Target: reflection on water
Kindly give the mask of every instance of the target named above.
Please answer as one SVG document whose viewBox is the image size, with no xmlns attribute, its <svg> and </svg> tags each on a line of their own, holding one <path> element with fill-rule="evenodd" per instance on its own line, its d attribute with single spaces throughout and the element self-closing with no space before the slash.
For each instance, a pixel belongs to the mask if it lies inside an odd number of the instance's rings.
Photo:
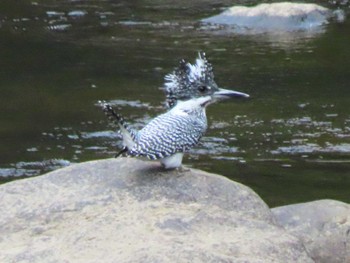
<svg viewBox="0 0 350 263">
<path fill-rule="evenodd" d="M 19 162 L 15 164 L 11 165 L 11 168 L 1 168 L 0 171 L 0 176 L 3 177 L 17 177 L 30 176 L 34 176 L 54 170 L 60 168 L 70 165 L 71 163 L 70 161 L 57 159 L 58 160 L 54 159 L 50 160 L 43 161 L 29 162 Z M 31 148 L 26 150 L 31 151 Z"/>
<path fill-rule="evenodd" d="M 164 95 L 158 88 L 162 86 L 164 75 L 172 71 L 182 57 L 193 62 L 198 50 L 205 50 L 213 65 L 217 83 L 223 87 L 250 93 L 252 100 L 241 102 L 229 102 L 210 106 L 208 110 L 209 128 L 201 143 L 185 157 L 184 163 L 192 167 L 222 174 L 252 187 L 272 205 L 323 198 L 335 198 L 349 202 L 350 173 L 350 113 L 348 105 L 350 76 L 348 70 L 350 66 L 349 36 L 350 23 L 328 25 L 317 34 L 309 35 L 295 33 L 282 36 L 278 34 L 241 35 L 215 28 L 206 28 L 197 21 L 218 12 L 231 3 L 204 5 L 195 1 L 179 6 L 173 3 L 135 1 L 131 3 L 125 1 L 97 3 L 93 1 L 25 1 L 20 5 L 5 0 L 2 4 L 0 35 L 0 101 L 1 113 L 0 176 L 4 182 L 19 177 L 35 176 L 76 162 L 111 157 L 121 148 L 120 135 L 115 131 L 116 127 L 108 122 L 98 106 L 98 100 L 107 100 L 127 118 L 134 128 L 141 128 L 153 117 L 163 112 Z"/>
</svg>

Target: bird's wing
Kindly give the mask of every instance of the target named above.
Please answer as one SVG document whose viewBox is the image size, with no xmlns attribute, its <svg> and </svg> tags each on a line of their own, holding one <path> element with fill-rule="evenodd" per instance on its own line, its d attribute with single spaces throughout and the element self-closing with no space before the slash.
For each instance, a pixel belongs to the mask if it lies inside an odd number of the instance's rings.
<svg viewBox="0 0 350 263">
<path fill-rule="evenodd" d="M 153 120 L 139 132 L 139 140 L 129 152 L 129 155 L 134 156 L 143 156 L 152 159 L 161 159 L 173 155 L 174 153 L 187 151 L 191 148 L 196 145 L 204 133 L 207 127 L 206 122 L 203 122 L 191 116 L 183 116 L 167 114 L 163 114 Z"/>
</svg>

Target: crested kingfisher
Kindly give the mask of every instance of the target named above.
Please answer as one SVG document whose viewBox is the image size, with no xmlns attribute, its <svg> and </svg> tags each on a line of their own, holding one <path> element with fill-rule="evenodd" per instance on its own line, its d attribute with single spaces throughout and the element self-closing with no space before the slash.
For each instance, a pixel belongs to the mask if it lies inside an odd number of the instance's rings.
<svg viewBox="0 0 350 263">
<path fill-rule="evenodd" d="M 207 60 L 204 52 L 200 52 L 194 64 L 188 63 L 184 60 L 181 60 L 178 67 L 171 73 L 165 76 L 165 80 L 164 89 L 166 97 L 166 104 L 168 111 L 152 119 L 145 127 L 138 131 L 131 128 L 120 114 L 116 113 L 108 103 L 101 102 L 102 109 L 110 120 L 116 121 L 121 131 L 124 149 L 117 154 L 117 156 L 125 152 L 127 156 L 140 157 L 145 157 L 152 160 L 160 160 L 161 164 L 167 169 L 179 168 L 182 164 L 183 155 L 196 145 L 207 130 L 206 106 L 222 100 L 233 98 L 248 98 L 249 94 L 231 90 L 219 88 L 214 79 L 213 69 L 211 64 Z"/>
</svg>

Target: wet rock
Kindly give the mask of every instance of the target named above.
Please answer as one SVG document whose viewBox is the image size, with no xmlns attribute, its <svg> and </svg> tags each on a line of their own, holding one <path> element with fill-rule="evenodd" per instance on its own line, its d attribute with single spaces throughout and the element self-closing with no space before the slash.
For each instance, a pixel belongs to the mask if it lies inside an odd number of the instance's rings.
<svg viewBox="0 0 350 263">
<path fill-rule="evenodd" d="M 328 23 L 331 18 L 334 18 L 340 22 L 345 20 L 344 12 L 340 10 L 333 12 L 330 9 L 314 4 L 282 2 L 282 3 L 261 4 L 252 7 L 240 6 L 233 6 L 222 13 L 202 20 L 205 23 L 236 26 L 238 30 L 247 30 L 251 33 L 254 32 L 277 31 L 293 31 L 314 29 Z"/>
<path fill-rule="evenodd" d="M 158 163 L 146 162 L 128 158 L 121 158 L 89 162 L 70 166 L 39 177 L 12 182 L 0 186 L 0 262 L 312 262 L 300 241 L 275 223 L 275 219 L 266 204 L 249 188 L 220 176 L 193 169 L 182 173 L 175 171 L 163 171 Z"/>
<path fill-rule="evenodd" d="M 272 211 L 281 225 L 290 233 L 302 240 L 309 254 L 315 262 L 324 263 L 341 263 L 350 262 L 350 205 L 342 202 L 331 200 L 320 200 L 312 202 L 285 206 L 272 209 Z"/>
</svg>

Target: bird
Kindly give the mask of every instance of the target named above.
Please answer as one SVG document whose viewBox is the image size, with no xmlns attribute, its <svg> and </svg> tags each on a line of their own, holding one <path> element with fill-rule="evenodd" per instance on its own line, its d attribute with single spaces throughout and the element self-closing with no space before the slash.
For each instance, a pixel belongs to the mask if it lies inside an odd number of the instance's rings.
<svg viewBox="0 0 350 263">
<path fill-rule="evenodd" d="M 184 60 L 181 60 L 178 67 L 171 73 L 165 76 L 165 80 L 164 89 L 166 97 L 165 103 L 167 108 L 166 112 L 156 117 L 140 130 L 132 129 L 120 114 L 115 112 L 111 105 L 105 102 L 100 102 L 103 110 L 109 119 L 116 122 L 120 128 L 123 140 L 123 148 L 116 156 L 123 154 L 133 157 L 145 157 L 152 160 L 160 160 L 160 162 L 165 169 L 173 169 L 182 167 L 182 163 L 183 155 L 196 145 L 205 133 L 207 129 L 206 107 L 215 102 L 231 98 L 249 98 L 248 94 L 241 92 L 219 88 L 215 81 L 212 66 L 208 61 L 204 52 L 199 52 L 195 64 L 188 63 Z"/>
</svg>

